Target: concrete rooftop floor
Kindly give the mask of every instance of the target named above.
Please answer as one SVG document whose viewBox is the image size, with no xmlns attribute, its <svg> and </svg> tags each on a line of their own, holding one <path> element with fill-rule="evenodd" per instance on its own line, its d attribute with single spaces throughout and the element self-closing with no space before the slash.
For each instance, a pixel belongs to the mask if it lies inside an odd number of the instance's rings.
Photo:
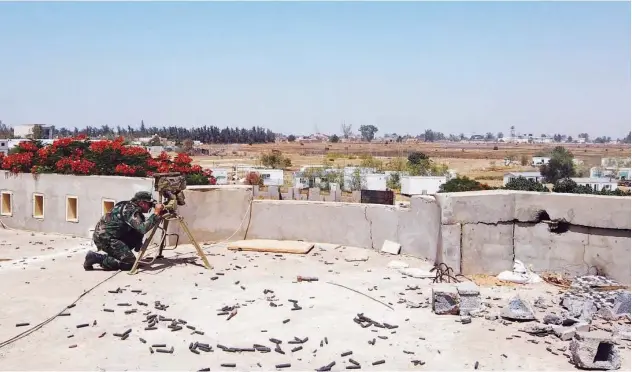
<svg viewBox="0 0 632 372">
<path fill-rule="evenodd" d="M 402 256 L 389 256 L 358 248 L 319 245 L 306 255 L 281 255 L 227 251 L 225 243 L 204 246 L 215 269 L 208 271 L 183 259 L 171 267 L 155 262 L 153 269 L 131 276 L 121 272 L 82 297 L 67 311 L 71 315 L 58 317 L 38 330 L 0 349 L 0 369 L 5 370 L 200 370 L 275 370 L 276 364 L 291 363 L 289 370 L 313 370 L 335 361 L 334 371 L 350 366 L 349 357 L 359 362 L 364 370 L 473 370 L 476 362 L 480 370 L 571 370 L 576 369 L 558 349 L 569 345 L 553 336 L 538 338 L 519 331 L 524 324 L 474 317 L 471 324 L 461 324 L 458 316 L 433 314 L 430 306 L 431 280 L 406 277 L 386 265 L 394 259 L 428 270 L 432 266 L 423 260 Z M 0 342 L 9 339 L 57 314 L 88 290 L 114 273 L 97 270 L 88 273 L 81 268 L 85 253 L 90 247 L 90 240 L 80 238 L 0 229 L 0 260 L 0 278 Z M 481 287 L 482 301 L 489 303 L 488 314 L 498 314 L 510 298 L 518 292 L 529 301 L 543 295 L 552 306 L 549 310 L 537 309 L 539 318 L 547 312 L 558 312 L 559 289 L 546 283 L 522 287 Z M 159 322 L 157 330 L 147 331 L 144 313 L 148 311 L 170 318 L 182 319 L 205 334 L 197 335 L 187 328 L 174 332 L 167 328 L 168 322 Z M 224 352 L 215 345 L 244 348 L 259 344 L 275 349 L 269 338 L 281 339 L 285 356 L 276 352 Z M 362 328 L 352 320 L 360 312 L 374 320 L 399 326 L 395 329 Z M 196 355 L 188 350 L 188 345 L 195 341 L 211 344 L 213 352 Z M 329 281 L 348 286 L 392 305 L 394 310 L 356 293 L 327 283 Z M 185 245 L 166 255 L 196 258 L 193 248 Z M 161 343 L 174 348 L 173 354 L 150 353 L 149 345 Z M 239 305 L 237 315 L 230 319 L 216 314 L 221 307 Z M 300 351 L 292 352 L 287 342 L 296 337 L 309 339 Z M 629 344 L 627 340 L 621 353 L 623 359 L 622 370 L 630 370 Z M 296 283 L 296 275 L 319 277 L 319 282 Z M 369 255 L 367 262 L 345 262 L 345 256 Z M 164 311 L 154 309 L 155 300 L 170 306 Z M 401 299 L 425 305 L 420 308 L 409 308 Z M 127 340 L 112 335 L 125 332 L 129 328 L 133 329 Z M 303 310 L 293 311 L 290 299 L 296 300 Z M 272 307 L 267 297 L 275 295 L 277 307 Z M 224 363 L 236 363 L 236 368 L 220 367 Z M 123 311 L 135 308 L 139 312 L 127 315 Z M 421 366 L 414 366 L 412 360 L 426 362 Z M 345 351 L 353 351 L 352 356 L 340 357 Z M 16 323 L 31 323 L 25 327 L 16 327 Z M 384 364 L 372 366 L 377 360 L 385 360 Z M 419 286 L 419 290 L 407 290 L 408 286 Z M 118 288 L 123 289 L 122 293 L 108 293 Z M 116 306 L 120 303 L 131 303 L 130 307 Z M 137 301 L 146 302 L 148 307 L 137 305 Z M 88 327 L 76 328 L 81 323 L 89 323 Z M 377 343 L 373 346 L 367 342 L 375 338 Z M 275 292 L 264 295 L 265 288 Z M 547 346 L 559 354 L 552 355 Z M 326 336 L 328 343 L 321 345 Z"/>
</svg>

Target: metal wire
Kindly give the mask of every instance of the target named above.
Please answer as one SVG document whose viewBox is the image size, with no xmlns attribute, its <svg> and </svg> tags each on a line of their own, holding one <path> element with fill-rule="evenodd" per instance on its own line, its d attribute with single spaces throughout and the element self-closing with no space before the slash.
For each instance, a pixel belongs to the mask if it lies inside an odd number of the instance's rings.
<svg viewBox="0 0 632 372">
<path fill-rule="evenodd" d="M 469 280 L 468 278 L 460 274 L 454 274 L 454 270 L 450 267 L 444 263 L 439 263 L 434 266 L 429 272 L 436 272 L 435 277 L 433 280 L 433 283 L 451 283 L 449 282 L 458 283 L 462 281 L 457 278 L 464 278 Z"/>
</svg>

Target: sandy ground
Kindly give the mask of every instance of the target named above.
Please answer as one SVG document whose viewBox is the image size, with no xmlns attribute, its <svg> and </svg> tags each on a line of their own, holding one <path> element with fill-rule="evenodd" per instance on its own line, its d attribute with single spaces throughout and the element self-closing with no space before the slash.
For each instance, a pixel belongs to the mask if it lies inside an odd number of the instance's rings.
<svg viewBox="0 0 632 372">
<path fill-rule="evenodd" d="M 167 260 L 134 276 L 101 271 L 85 272 L 82 267 L 84 255 L 91 244 L 85 239 L 0 229 L 0 293 L 0 342 L 11 338 L 46 320 L 77 301 L 75 306 L 65 311 L 71 315 L 55 318 L 40 329 L 5 346 L 0 344 L 0 369 L 5 370 L 198 370 L 206 367 L 212 370 L 274 370 L 276 364 L 291 363 L 289 370 L 312 370 L 335 361 L 334 371 L 345 369 L 351 358 L 360 363 L 363 370 L 472 370 L 477 361 L 480 370 L 570 370 L 574 368 L 560 350 L 557 356 L 546 350 L 568 347 L 568 343 L 551 336 L 537 339 L 519 331 L 523 324 L 474 317 L 471 324 L 460 324 L 458 316 L 433 314 L 429 305 L 431 290 L 430 280 L 403 276 L 386 265 L 395 258 L 420 268 L 429 269 L 430 265 L 422 260 L 403 256 L 393 257 L 357 248 L 319 245 L 306 255 L 283 255 L 231 252 L 223 245 L 204 246 L 215 269 L 208 271 L 184 257 L 195 257 L 190 245 L 168 252 L 181 260 Z M 530 300 L 542 295 L 552 307 L 538 312 L 538 317 L 557 309 L 559 289 L 544 283 L 527 287 L 481 287 L 481 294 L 489 315 L 497 314 L 516 293 Z M 157 330 L 145 330 L 145 312 L 183 320 L 205 334 L 199 335 L 186 328 L 173 332 L 167 328 L 168 322 L 159 322 Z M 281 349 L 286 353 L 224 352 L 216 344 L 247 349 L 256 343 L 273 348 L 270 338 L 282 340 Z M 377 321 L 397 325 L 396 329 L 362 328 L 352 320 L 360 312 Z M 188 350 L 188 345 L 194 341 L 211 344 L 213 352 L 196 355 Z M 175 349 L 172 354 L 150 353 L 149 345 L 163 343 Z M 393 310 L 360 294 L 326 283 L 329 281 L 348 286 L 392 306 Z M 237 315 L 230 319 L 216 314 L 223 306 L 239 306 Z M 629 344 L 622 345 L 623 370 L 630 370 Z M 295 346 L 287 343 L 295 337 L 308 338 L 301 350 L 291 351 Z M 362 254 L 370 256 L 367 262 L 346 262 L 343 258 Z M 296 282 L 296 275 L 319 277 L 319 282 Z M 112 335 L 131 329 L 130 337 L 126 341 Z M 154 309 L 155 300 L 170 306 L 165 310 Z M 408 308 L 405 301 L 424 304 L 422 308 Z M 303 310 L 293 311 L 290 299 L 296 300 Z M 424 366 L 413 366 L 412 359 L 425 362 Z M 236 368 L 220 367 L 224 363 L 236 363 Z M 124 310 L 137 309 L 137 313 L 126 315 Z M 31 324 L 25 327 L 15 327 L 24 321 Z M 345 351 L 353 351 L 351 356 L 341 357 Z M 120 303 L 131 303 L 130 307 L 116 306 Z M 108 293 L 120 287 L 122 293 Z M 381 359 L 385 364 L 371 366 Z M 89 327 L 76 328 L 86 322 Z"/>
</svg>

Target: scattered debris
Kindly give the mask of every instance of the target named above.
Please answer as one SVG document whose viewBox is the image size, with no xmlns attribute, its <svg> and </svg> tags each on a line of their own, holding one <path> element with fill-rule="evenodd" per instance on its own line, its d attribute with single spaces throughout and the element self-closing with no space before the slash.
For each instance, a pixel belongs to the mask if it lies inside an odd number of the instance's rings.
<svg viewBox="0 0 632 372">
<path fill-rule="evenodd" d="M 512 320 L 527 321 L 535 320 L 534 310 L 531 306 L 527 301 L 522 299 L 520 296 L 516 295 L 516 296 L 512 298 L 507 306 L 503 310 L 501 313 L 501 317 Z"/>
<path fill-rule="evenodd" d="M 621 365 L 619 350 L 610 336 L 606 333 L 602 331 L 597 331 L 593 332 L 578 332 L 570 344 L 569 350 L 571 354 L 571 360 L 577 367 L 587 369 L 595 369 L 610 370 L 619 369 Z"/>
</svg>

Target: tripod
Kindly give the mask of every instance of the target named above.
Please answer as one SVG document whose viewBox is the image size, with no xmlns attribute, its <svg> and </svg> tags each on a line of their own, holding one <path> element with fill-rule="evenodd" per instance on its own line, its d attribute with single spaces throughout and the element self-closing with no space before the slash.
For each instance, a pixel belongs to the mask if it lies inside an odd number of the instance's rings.
<svg viewBox="0 0 632 372">
<path fill-rule="evenodd" d="M 158 229 L 162 230 L 162 236 L 159 245 L 159 249 L 158 254 L 147 264 L 151 264 L 158 258 L 163 258 L 162 254 L 166 244 L 166 239 L 168 235 L 176 235 L 176 243 L 174 247 L 167 250 L 173 250 L 177 248 L 179 240 L 179 235 L 174 233 L 168 234 L 167 229 L 170 221 L 178 221 L 183 230 L 185 231 L 188 236 L 190 241 L 196 249 L 198 255 L 202 260 L 205 268 L 210 270 L 213 268 L 208 261 L 205 254 L 193 236 L 182 216 L 178 215 L 174 210 L 173 212 L 166 214 L 161 222 L 152 229 L 148 238 L 144 242 L 140 250 L 140 252 L 132 268 L 128 273 L 129 275 L 133 275 L 137 273 L 140 262 L 144 255 L 155 234 Z"/>
</svg>

